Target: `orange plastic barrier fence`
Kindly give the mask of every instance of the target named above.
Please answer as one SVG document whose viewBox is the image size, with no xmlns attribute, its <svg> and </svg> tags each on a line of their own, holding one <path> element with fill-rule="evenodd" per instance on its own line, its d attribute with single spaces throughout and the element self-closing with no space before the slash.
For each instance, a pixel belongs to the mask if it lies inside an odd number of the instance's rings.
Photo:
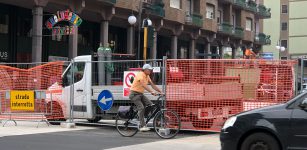
<svg viewBox="0 0 307 150">
<path fill-rule="evenodd" d="M 63 118 L 63 110 L 58 106 L 60 102 L 59 99 L 56 99 L 53 93 L 50 92 L 48 88 L 55 84 L 55 82 L 59 87 L 62 83 L 61 75 L 63 71 L 64 62 L 53 62 L 45 64 L 6 64 L 0 65 L 0 90 L 1 106 L 0 119 L 24 119 L 28 120 L 35 119 L 48 119 Z M 30 92 L 34 92 L 34 102 L 24 102 L 16 100 L 16 104 L 11 103 L 12 97 L 12 91 L 19 92 L 26 91 Z M 13 105 L 19 106 L 25 106 L 19 110 L 17 108 L 13 109 Z M 22 110 L 27 107 L 31 106 L 34 105 L 32 110 Z M 27 96 L 20 94 L 20 98 L 16 99 L 26 99 Z"/>
<path fill-rule="evenodd" d="M 219 131 L 226 119 L 232 115 L 248 110 L 284 102 L 290 100 L 294 95 L 294 65 L 295 61 L 242 60 L 190 60 L 167 60 L 166 94 L 167 96 L 166 106 L 170 109 L 177 111 L 181 118 L 183 129 L 214 131 Z"/>
</svg>

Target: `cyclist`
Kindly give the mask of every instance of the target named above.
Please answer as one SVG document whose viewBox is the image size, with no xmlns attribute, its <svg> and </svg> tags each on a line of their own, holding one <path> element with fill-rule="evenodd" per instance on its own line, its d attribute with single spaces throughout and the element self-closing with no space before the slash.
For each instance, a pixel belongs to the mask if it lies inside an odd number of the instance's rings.
<svg viewBox="0 0 307 150">
<path fill-rule="evenodd" d="M 138 73 L 134 79 L 134 80 L 130 89 L 130 93 L 129 98 L 136 106 L 137 107 L 140 124 L 140 131 L 142 131 L 143 132 L 151 130 L 147 127 L 146 127 L 144 118 L 145 108 L 146 106 L 150 106 L 154 104 L 144 95 L 145 90 L 149 92 L 153 95 L 155 96 L 158 94 L 151 89 L 146 85 L 150 84 L 154 90 L 161 94 L 162 94 L 162 92 L 152 81 L 149 76 L 151 73 L 153 69 L 153 67 L 152 66 L 148 64 L 144 64 L 142 68 L 142 71 Z"/>
</svg>

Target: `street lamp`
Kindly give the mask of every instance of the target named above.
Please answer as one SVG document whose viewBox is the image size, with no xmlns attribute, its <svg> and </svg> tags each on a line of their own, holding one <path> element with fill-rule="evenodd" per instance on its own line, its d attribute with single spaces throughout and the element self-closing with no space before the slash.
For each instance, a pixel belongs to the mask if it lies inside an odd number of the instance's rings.
<svg viewBox="0 0 307 150">
<path fill-rule="evenodd" d="M 148 27 L 151 26 L 152 26 L 152 22 L 149 18 L 145 18 L 147 19 L 144 19 L 142 23 L 142 27 L 144 28 L 144 44 L 143 55 L 143 59 L 146 60 L 147 54 L 147 47 L 148 43 L 147 45 L 148 33 Z M 130 25 L 134 25 L 137 21 L 136 17 L 132 14 L 132 15 L 128 17 L 128 21 Z M 137 48 L 138 54 L 138 58 L 139 60 L 140 46 L 140 29 L 141 27 L 139 22 L 138 42 L 138 50 Z M 140 13 L 139 15 L 141 15 Z"/>
<path fill-rule="evenodd" d="M 287 49 L 283 46 L 282 46 L 280 41 L 277 41 L 276 49 L 279 51 L 279 59 L 281 59 L 281 57 L 280 53 L 285 51 Z"/>
</svg>

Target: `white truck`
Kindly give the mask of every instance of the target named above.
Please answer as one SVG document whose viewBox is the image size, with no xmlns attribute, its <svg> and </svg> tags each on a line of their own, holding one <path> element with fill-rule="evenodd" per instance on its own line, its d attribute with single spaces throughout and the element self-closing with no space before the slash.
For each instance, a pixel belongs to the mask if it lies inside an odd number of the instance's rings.
<svg viewBox="0 0 307 150">
<path fill-rule="evenodd" d="M 115 117 L 117 110 L 119 105 L 126 105 L 130 103 L 128 97 L 123 97 L 123 85 L 93 85 L 93 80 L 98 78 L 97 67 L 97 62 L 92 62 L 92 55 L 87 55 L 85 56 L 79 56 L 73 59 L 74 63 L 70 63 L 63 73 L 62 76 L 63 83 L 61 87 L 57 84 L 52 85 L 49 89 L 52 93 L 52 104 L 48 106 L 52 106 L 52 116 L 57 116 L 52 119 L 48 119 L 53 121 L 56 120 L 62 120 L 70 118 L 71 109 L 69 108 L 73 108 L 72 115 L 73 119 L 86 119 L 91 122 L 98 122 L 100 119 L 105 118 Z M 114 99 L 113 106 L 110 110 L 106 111 L 102 111 L 97 104 L 98 94 L 104 90 L 109 90 L 113 95 Z M 147 93 L 148 98 L 151 100 L 155 100 L 158 98 Z M 123 80 L 123 71 L 122 74 L 121 80 Z M 74 78 L 72 78 L 72 74 L 74 74 Z M 129 62 L 125 62 L 126 64 Z"/>
</svg>

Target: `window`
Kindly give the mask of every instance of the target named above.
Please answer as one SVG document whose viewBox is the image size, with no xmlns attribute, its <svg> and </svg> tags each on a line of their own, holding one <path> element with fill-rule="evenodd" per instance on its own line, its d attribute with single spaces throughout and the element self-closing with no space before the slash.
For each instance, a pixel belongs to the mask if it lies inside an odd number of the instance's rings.
<svg viewBox="0 0 307 150">
<path fill-rule="evenodd" d="M 253 22 L 252 24 L 252 19 L 250 18 L 246 18 L 246 30 L 248 31 L 252 31 L 253 27 L 252 29 Z"/>
<path fill-rule="evenodd" d="M 235 29 L 236 26 L 236 16 L 233 12 L 232 17 L 232 24 Z"/>
<path fill-rule="evenodd" d="M 287 30 L 287 22 L 283 22 L 282 25 L 282 30 L 285 31 Z"/>
<path fill-rule="evenodd" d="M 0 34 L 8 34 L 9 20 L 9 16 L 6 14 L 0 14 Z"/>
<path fill-rule="evenodd" d="M 282 13 L 288 13 L 288 6 L 286 5 L 282 5 Z"/>
<path fill-rule="evenodd" d="M 218 10 L 217 15 L 217 22 L 218 24 L 222 23 L 222 11 L 220 10 Z"/>
<path fill-rule="evenodd" d="M 281 46 L 286 47 L 284 48 L 288 48 L 287 45 L 288 45 L 287 40 L 281 40 Z"/>
<path fill-rule="evenodd" d="M 174 8 L 181 9 L 181 0 L 170 0 L 170 7 Z"/>
<path fill-rule="evenodd" d="M 208 4 L 207 3 L 206 10 L 206 18 L 210 19 L 214 19 L 215 16 L 214 15 L 215 10 L 214 9 L 214 5 Z"/>
<path fill-rule="evenodd" d="M 74 63 L 74 68 L 73 72 L 74 76 L 74 83 L 78 82 L 83 78 L 85 66 L 85 62 L 78 62 Z M 64 86 L 68 86 L 72 84 L 72 66 L 71 64 L 65 73 L 63 77 L 63 84 Z"/>
</svg>

